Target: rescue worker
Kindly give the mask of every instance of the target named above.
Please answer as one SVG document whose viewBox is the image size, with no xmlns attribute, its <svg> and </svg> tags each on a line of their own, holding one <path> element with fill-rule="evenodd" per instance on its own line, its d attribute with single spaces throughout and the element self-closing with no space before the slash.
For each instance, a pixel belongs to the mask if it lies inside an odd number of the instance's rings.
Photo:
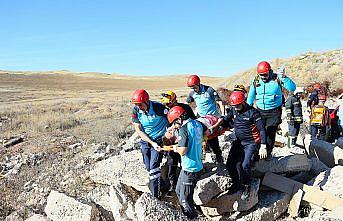
<svg viewBox="0 0 343 221">
<path fill-rule="evenodd" d="M 234 129 L 237 140 L 234 141 L 227 160 L 226 165 L 232 179 L 233 185 L 230 192 L 235 192 L 239 190 L 243 190 L 241 197 L 242 200 L 246 200 L 249 198 L 251 181 L 252 178 L 251 165 L 257 152 L 262 160 L 267 157 L 266 136 L 266 132 L 261 115 L 258 110 L 246 103 L 245 94 L 239 91 L 233 91 L 229 98 L 230 105 L 233 107 L 230 111 L 224 118 L 224 120 L 221 126 L 225 128 L 229 127 Z M 241 162 L 239 166 L 240 170 L 237 170 L 237 162 Z"/>
<path fill-rule="evenodd" d="M 326 141 L 328 140 L 328 135 L 330 127 L 330 121 L 329 112 L 328 108 L 324 105 L 326 100 L 326 96 L 324 95 L 319 95 L 318 97 L 319 101 L 318 104 L 312 107 L 310 121 L 310 129 L 311 137 Z"/>
<path fill-rule="evenodd" d="M 131 118 L 136 132 L 142 140 L 140 143 L 143 156 L 143 160 L 147 170 L 149 172 L 150 184 L 150 188 L 153 196 L 159 198 L 160 196 L 160 168 L 159 168 L 162 157 L 160 150 L 162 143 L 162 138 L 169 124 L 167 119 L 167 115 L 168 111 L 163 104 L 149 100 L 149 95 L 146 91 L 142 89 L 138 89 L 133 93 L 131 102 L 135 105 L 133 109 L 132 116 Z"/>
<path fill-rule="evenodd" d="M 201 84 L 200 79 L 197 75 L 192 75 L 188 77 L 187 86 L 192 89 L 187 99 L 187 103 L 196 102 L 197 117 L 203 117 L 207 115 L 214 115 L 221 116 L 217 109 L 217 102 L 219 106 L 221 113 L 224 114 L 224 110 L 225 108 L 221 99 L 216 91 L 212 87 L 205 85 Z M 219 164 L 223 163 L 222 152 L 220 149 L 219 144 L 218 137 L 213 137 L 215 138 L 207 140 L 207 146 L 214 152 L 216 156 L 216 160 Z"/>
<path fill-rule="evenodd" d="M 175 191 L 177 180 L 177 170 L 178 164 L 181 162 L 181 158 L 179 154 L 174 152 L 175 151 L 168 151 L 167 154 L 168 175 L 169 183 L 169 190 L 167 191 L 171 192 Z M 161 102 L 169 109 L 170 109 L 175 106 L 179 106 L 183 108 L 191 119 L 196 119 L 196 117 L 192 109 L 189 105 L 182 103 L 177 102 L 177 98 L 176 94 L 172 91 L 167 91 L 166 93 L 162 93 Z M 165 145 L 170 145 L 175 144 L 174 142 L 170 141 L 170 139 L 166 142 L 165 140 Z M 171 129 L 167 129 L 173 134 L 168 135 L 171 137 L 174 135 L 173 128 L 169 128 Z"/>
<path fill-rule="evenodd" d="M 300 126 L 303 122 L 302 106 L 301 102 L 301 98 L 304 92 L 303 88 L 298 86 L 294 92 L 290 92 L 290 96 L 288 97 L 286 101 L 285 106 L 287 117 L 288 126 L 289 130 L 288 135 L 288 148 L 294 148 L 296 144 L 297 137 L 299 133 L 300 129 Z"/>
<path fill-rule="evenodd" d="M 192 219 L 198 217 L 195 209 L 195 204 L 193 199 L 194 191 L 197 182 L 200 178 L 203 167 L 201 159 L 202 155 L 202 144 L 203 134 L 207 129 L 203 124 L 198 121 L 194 120 L 190 118 L 182 107 L 178 106 L 175 106 L 169 110 L 168 115 L 168 121 L 173 124 L 174 128 L 178 130 L 178 145 L 174 145 L 174 151 L 181 155 L 181 161 L 182 169 L 179 176 L 176 189 L 176 192 L 183 214 Z"/>
<path fill-rule="evenodd" d="M 274 146 L 276 133 L 278 127 L 281 122 L 282 107 L 284 102 L 284 97 L 281 89 L 285 89 L 289 91 L 294 91 L 296 87 L 295 83 L 291 79 L 285 75 L 285 70 L 277 74 L 273 72 L 269 63 L 265 61 L 261 61 L 257 66 L 257 75 L 251 84 L 247 100 L 248 105 L 253 105 L 256 99 L 256 106 L 262 117 L 263 122 L 265 126 L 267 137 L 266 143 L 267 145 L 267 152 L 268 156 L 267 159 L 270 159 L 272 150 Z"/>
<path fill-rule="evenodd" d="M 244 85 L 240 84 L 242 85 L 235 85 L 233 91 L 239 91 L 243 92 L 246 97 L 247 97 L 247 91 Z"/>
<path fill-rule="evenodd" d="M 317 83 L 313 85 L 313 90 L 311 94 L 309 95 L 307 103 L 307 109 L 310 114 L 311 112 L 311 110 L 313 106 L 318 105 L 319 101 L 319 97 L 318 96 L 320 92 L 321 88 L 321 85 L 318 83 Z"/>
</svg>

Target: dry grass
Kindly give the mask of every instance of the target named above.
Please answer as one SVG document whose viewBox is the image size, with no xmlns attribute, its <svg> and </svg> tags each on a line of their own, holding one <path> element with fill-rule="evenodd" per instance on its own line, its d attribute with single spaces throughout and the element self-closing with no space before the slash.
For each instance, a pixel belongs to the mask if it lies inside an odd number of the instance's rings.
<svg viewBox="0 0 343 221">
<path fill-rule="evenodd" d="M 339 88 L 343 88 L 343 50 L 335 50 L 322 53 L 316 53 L 310 52 L 297 56 L 291 58 L 283 59 L 275 59 L 271 61 L 272 67 L 276 70 L 280 65 L 285 65 L 286 70 L 286 74 L 290 76 L 299 86 L 305 86 L 317 82 L 322 82 L 327 81 L 331 82 L 331 88 L 334 89 Z M 229 88 L 231 88 L 236 84 L 243 84 L 248 87 L 256 74 L 256 66 L 245 71 L 234 75 L 230 77 L 222 83 L 222 86 Z"/>
</svg>

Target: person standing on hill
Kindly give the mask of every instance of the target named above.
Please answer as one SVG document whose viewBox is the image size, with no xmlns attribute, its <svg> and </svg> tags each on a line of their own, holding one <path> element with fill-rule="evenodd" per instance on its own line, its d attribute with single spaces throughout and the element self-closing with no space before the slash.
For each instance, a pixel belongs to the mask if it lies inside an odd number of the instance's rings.
<svg viewBox="0 0 343 221">
<path fill-rule="evenodd" d="M 159 166 L 162 159 L 162 155 L 160 151 L 162 143 L 162 138 L 166 131 L 166 129 L 169 125 L 167 118 L 168 111 L 164 105 L 158 102 L 150 101 L 149 95 L 146 91 L 142 89 L 138 89 L 133 93 L 131 101 L 135 105 L 132 112 L 131 120 L 136 132 L 142 140 L 140 144 L 144 163 L 149 174 L 150 182 L 150 188 L 153 196 L 159 198 L 160 196 L 160 170 Z"/>
<path fill-rule="evenodd" d="M 317 83 L 313 85 L 313 90 L 311 94 L 309 95 L 307 103 L 307 109 L 309 113 L 310 113 L 313 106 L 318 105 L 319 101 L 319 94 L 321 90 L 321 85 L 318 83 Z"/>
<path fill-rule="evenodd" d="M 301 98 L 304 92 L 303 88 L 297 87 L 297 88 L 294 92 L 290 92 L 291 95 L 287 98 L 285 105 L 287 117 L 288 126 L 289 130 L 288 135 L 288 148 L 294 148 L 296 144 L 297 137 L 299 133 L 300 129 L 300 126 L 303 122 L 302 106 L 301 102 Z"/>
<path fill-rule="evenodd" d="M 284 97 L 282 92 L 283 88 L 289 91 L 294 91 L 296 88 L 296 84 L 290 78 L 286 76 L 284 70 L 281 71 L 277 74 L 273 72 L 269 63 L 265 61 L 261 61 L 257 66 L 257 75 L 251 84 L 247 100 L 248 105 L 253 105 L 256 99 L 256 105 L 258 110 L 261 114 L 265 127 L 267 134 L 267 159 L 270 159 L 272 150 L 274 146 L 276 133 L 278 127 L 281 122 L 282 106 L 284 102 Z"/>
<path fill-rule="evenodd" d="M 173 151 L 168 151 L 167 155 L 168 173 L 168 177 L 170 185 L 169 192 L 173 192 L 175 190 L 177 181 L 177 167 L 180 162 L 181 162 L 181 158 L 179 154 Z M 172 107 L 178 106 L 182 107 L 186 112 L 188 116 L 192 119 L 196 119 L 196 117 L 191 107 L 187 104 L 177 102 L 177 98 L 176 94 L 172 91 L 167 91 L 166 93 L 162 93 L 161 102 L 169 109 L 174 108 Z M 168 136 L 175 136 L 173 129 L 175 128 L 171 127 L 167 129 L 171 134 Z M 173 143 L 166 143 L 166 145 L 171 145 L 175 143 Z"/>
<path fill-rule="evenodd" d="M 239 91 L 235 91 L 230 94 L 229 101 L 232 107 L 225 117 L 221 126 L 225 128 L 234 128 L 235 134 L 237 138 L 233 143 L 227 161 L 226 166 L 229 172 L 233 182 L 233 186 L 231 188 L 231 192 L 235 192 L 239 190 L 243 190 L 241 198 L 243 200 L 247 200 L 250 194 L 250 188 L 252 176 L 251 165 L 257 152 L 262 160 L 267 156 L 266 139 L 266 131 L 259 111 L 246 103 L 246 98 L 243 92 Z M 237 170 L 237 163 L 240 162 L 240 168 L 242 169 Z"/>
<path fill-rule="evenodd" d="M 328 140 L 329 132 L 329 131 L 331 124 L 329 113 L 329 108 L 324 105 L 327 98 L 324 94 L 322 94 L 318 96 L 319 102 L 317 105 L 313 106 L 311 110 L 310 123 L 310 129 L 311 137 L 326 141 Z"/>
<path fill-rule="evenodd" d="M 222 101 L 218 94 L 212 87 L 205 85 L 201 84 L 199 76 L 195 75 L 189 75 L 187 82 L 187 86 L 192 89 L 187 99 L 187 103 L 195 102 L 196 106 L 197 114 L 198 117 L 204 117 L 207 115 L 214 115 L 221 116 L 217 108 L 217 102 L 219 106 L 221 113 L 224 114 L 225 109 Z M 214 138 L 207 141 L 207 146 L 212 149 L 216 156 L 217 163 L 223 163 L 222 152 L 220 149 L 219 144 L 218 137 L 214 137 Z"/>
<path fill-rule="evenodd" d="M 181 155 L 181 161 L 182 169 L 179 176 L 176 188 L 176 192 L 182 211 L 188 218 L 193 219 L 197 217 L 197 214 L 195 208 L 195 204 L 193 198 L 195 186 L 200 178 L 202 172 L 203 166 L 201 158 L 202 154 L 202 145 L 203 135 L 207 128 L 207 127 L 198 121 L 190 118 L 182 107 L 178 106 L 174 106 L 174 107 L 170 109 L 167 116 L 169 121 L 178 132 L 178 144 L 174 146 L 174 152 L 175 152 Z"/>
</svg>

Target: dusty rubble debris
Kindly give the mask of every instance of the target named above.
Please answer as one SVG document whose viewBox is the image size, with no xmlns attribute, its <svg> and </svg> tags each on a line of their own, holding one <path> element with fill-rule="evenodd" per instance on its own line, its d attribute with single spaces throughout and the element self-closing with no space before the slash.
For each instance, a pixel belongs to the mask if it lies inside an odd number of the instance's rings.
<svg viewBox="0 0 343 221">
<path fill-rule="evenodd" d="M 32 216 L 25 220 L 26 221 L 48 221 L 48 218 L 44 216 L 39 214 L 36 214 Z"/>
<path fill-rule="evenodd" d="M 144 193 L 137 201 L 135 204 L 135 209 L 137 216 L 137 220 L 142 221 L 152 221 L 161 220 L 172 221 L 176 221 L 189 220 L 185 217 L 184 217 L 179 209 L 176 209 L 166 203 L 167 202 L 160 201 L 152 196 L 152 195 L 148 193 Z"/>
</svg>

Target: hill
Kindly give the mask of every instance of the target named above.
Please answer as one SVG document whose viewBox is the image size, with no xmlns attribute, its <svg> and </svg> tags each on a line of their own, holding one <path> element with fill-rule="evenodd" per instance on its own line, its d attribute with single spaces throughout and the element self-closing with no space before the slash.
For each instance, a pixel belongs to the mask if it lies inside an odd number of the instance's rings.
<svg viewBox="0 0 343 221">
<path fill-rule="evenodd" d="M 272 68 L 276 71 L 281 65 L 285 65 L 286 73 L 288 75 L 300 86 L 306 86 L 312 83 L 328 81 L 331 82 L 331 88 L 335 89 L 343 87 L 343 48 L 338 50 L 334 50 L 321 53 L 313 52 L 309 52 L 296 56 L 289 58 L 277 58 L 271 61 L 270 61 Z M 243 84 L 246 86 L 250 85 L 250 83 L 256 75 L 256 64 L 251 68 L 242 72 L 240 72 L 231 76 L 224 81 L 221 86 L 223 87 L 232 88 L 236 84 Z"/>
</svg>

